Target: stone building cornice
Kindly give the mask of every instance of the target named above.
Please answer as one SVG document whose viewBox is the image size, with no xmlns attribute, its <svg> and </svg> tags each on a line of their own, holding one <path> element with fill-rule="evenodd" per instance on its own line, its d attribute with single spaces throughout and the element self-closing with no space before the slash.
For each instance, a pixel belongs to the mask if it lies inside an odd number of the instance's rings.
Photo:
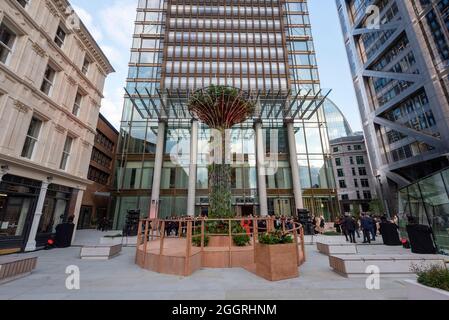
<svg viewBox="0 0 449 320">
<path fill-rule="evenodd" d="M 13 72 L 6 66 L 0 63 L 0 72 L 4 72 L 10 77 L 22 85 L 27 87 L 31 92 L 47 103 L 54 109 L 61 111 L 65 115 L 71 120 L 73 121 L 83 128 L 87 129 L 90 132 L 95 135 L 96 133 L 96 128 L 92 128 L 86 123 L 85 123 L 75 116 L 68 110 L 58 104 L 49 97 L 36 88 L 33 84 L 23 79 Z"/>
<path fill-rule="evenodd" d="M 44 36 L 47 41 L 47 44 L 57 51 L 65 61 L 67 63 L 76 70 L 79 77 L 85 80 L 94 91 L 98 94 L 100 98 L 104 98 L 103 93 L 87 76 L 82 73 L 80 67 L 75 64 L 66 54 L 63 50 L 56 45 L 46 31 L 42 29 L 42 28 L 18 2 L 14 0 L 9 0 L 17 10 L 21 12 L 27 21 L 29 23 Z M 110 73 L 115 72 L 115 71 L 105 55 L 101 50 L 91 35 L 88 40 L 92 42 L 88 45 L 81 39 L 77 32 L 78 37 L 75 37 L 75 41 L 82 45 L 81 48 L 89 52 L 89 56 L 93 57 L 99 66 L 99 70 L 105 77 Z M 60 10 L 56 12 L 60 19 L 65 20 L 66 18 L 64 14 L 63 15 Z M 56 0 L 46 0 L 47 3 L 54 8 L 52 2 L 59 2 Z M 82 27 L 81 29 L 84 29 L 84 33 L 89 33 L 86 27 L 81 23 Z M 96 47 L 97 56 L 93 51 L 88 51 Z M 66 0 L 67 5 L 64 10 L 69 9 L 69 3 Z M 79 31 L 83 34 L 83 30 Z M 101 55 L 97 53 L 101 51 Z M 38 44 L 39 47 L 42 47 Z"/>
<path fill-rule="evenodd" d="M 80 28 L 74 30 L 77 35 L 78 35 L 79 39 L 101 66 L 105 76 L 115 71 L 108 59 L 90 33 L 81 20 L 80 21 Z M 52 4 L 56 7 L 58 15 L 62 18 L 67 19 L 72 15 L 70 2 L 66 0 L 46 0 L 46 3 Z"/>
</svg>

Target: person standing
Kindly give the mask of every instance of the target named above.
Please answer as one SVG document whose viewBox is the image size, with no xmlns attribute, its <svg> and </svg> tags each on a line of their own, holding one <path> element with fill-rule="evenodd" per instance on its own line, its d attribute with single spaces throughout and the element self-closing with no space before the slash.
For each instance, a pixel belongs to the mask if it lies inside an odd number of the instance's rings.
<svg viewBox="0 0 449 320">
<path fill-rule="evenodd" d="M 371 230 L 370 228 L 371 236 L 372 236 L 371 241 L 376 241 L 377 229 L 377 222 L 374 216 L 372 214 L 369 218 L 371 222 Z"/>
<path fill-rule="evenodd" d="M 356 227 L 356 223 L 355 219 L 351 216 L 347 216 L 345 219 L 346 229 L 351 243 L 356 243 L 355 234 Z"/>
<path fill-rule="evenodd" d="M 355 218 L 356 227 L 355 232 L 357 234 L 357 238 L 360 239 L 360 218 Z"/>
<path fill-rule="evenodd" d="M 362 230 L 364 238 L 363 243 L 371 243 L 371 231 L 372 227 L 370 217 L 364 214 L 362 214 L 361 223 Z"/>
<path fill-rule="evenodd" d="M 321 216 L 320 219 L 320 233 L 323 234 L 325 230 L 325 221 L 324 216 Z"/>
<path fill-rule="evenodd" d="M 397 214 L 394 214 L 392 220 L 392 222 L 398 226 L 399 226 L 399 219 Z"/>
<path fill-rule="evenodd" d="M 339 220 L 339 223 L 341 227 L 341 229 L 345 237 L 347 242 L 349 242 L 348 234 L 346 226 L 346 220 L 345 216 L 341 216 Z"/>
</svg>

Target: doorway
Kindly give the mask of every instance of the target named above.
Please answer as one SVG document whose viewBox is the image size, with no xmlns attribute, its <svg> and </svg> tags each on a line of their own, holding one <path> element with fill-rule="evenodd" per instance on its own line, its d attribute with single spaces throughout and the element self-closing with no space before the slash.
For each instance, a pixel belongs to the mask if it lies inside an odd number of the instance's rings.
<svg viewBox="0 0 449 320">
<path fill-rule="evenodd" d="M 92 211 L 92 207 L 86 206 L 82 206 L 80 212 L 80 216 L 78 225 L 78 229 L 80 230 L 84 229 L 88 229 L 91 227 Z"/>
<path fill-rule="evenodd" d="M 245 205 L 240 207 L 241 211 L 241 215 L 242 217 L 246 217 L 252 215 L 254 215 L 254 206 L 252 205 Z"/>
</svg>

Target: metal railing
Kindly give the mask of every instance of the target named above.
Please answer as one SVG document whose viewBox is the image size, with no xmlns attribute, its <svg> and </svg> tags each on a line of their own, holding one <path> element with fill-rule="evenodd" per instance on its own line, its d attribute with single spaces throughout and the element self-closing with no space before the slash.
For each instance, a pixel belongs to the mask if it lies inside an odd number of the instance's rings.
<svg viewBox="0 0 449 320">
<path fill-rule="evenodd" d="M 145 265 L 151 242 L 156 244 L 159 240 L 158 249 L 154 253 L 163 256 L 167 239 L 185 239 L 185 248 L 183 256 L 188 260 L 192 254 L 192 247 L 198 248 L 202 252 L 207 246 L 205 241 L 206 237 L 228 237 L 228 245 L 224 246 L 230 252 L 234 246 L 234 236 L 248 236 L 250 240 L 247 245 L 241 247 L 251 248 L 254 250 L 260 234 L 269 233 L 275 231 L 280 231 L 283 235 L 292 234 L 297 250 L 298 266 L 306 261 L 304 238 L 304 230 L 301 224 L 291 219 L 268 217 L 228 218 L 213 219 L 205 218 L 193 218 L 172 219 L 141 219 L 138 227 L 136 260 L 137 262 L 137 253 L 144 252 L 142 264 Z M 210 226 L 214 223 L 219 224 L 224 231 L 212 233 Z M 233 230 L 237 222 L 246 232 L 234 232 Z M 195 238 L 200 240 L 196 240 L 197 246 L 192 245 Z M 229 253 L 229 260 L 233 256 Z M 156 246 L 152 245 L 153 251 Z M 171 234 L 175 232 L 174 236 Z"/>
</svg>

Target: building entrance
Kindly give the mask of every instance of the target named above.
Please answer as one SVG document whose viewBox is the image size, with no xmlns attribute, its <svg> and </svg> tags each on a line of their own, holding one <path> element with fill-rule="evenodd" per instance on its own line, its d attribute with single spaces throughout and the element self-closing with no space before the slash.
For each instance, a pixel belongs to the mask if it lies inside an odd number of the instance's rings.
<svg viewBox="0 0 449 320">
<path fill-rule="evenodd" d="M 240 208 L 241 216 L 244 217 L 252 215 L 254 215 L 254 206 L 252 205 L 243 205 L 245 206 L 240 206 Z"/>
</svg>

